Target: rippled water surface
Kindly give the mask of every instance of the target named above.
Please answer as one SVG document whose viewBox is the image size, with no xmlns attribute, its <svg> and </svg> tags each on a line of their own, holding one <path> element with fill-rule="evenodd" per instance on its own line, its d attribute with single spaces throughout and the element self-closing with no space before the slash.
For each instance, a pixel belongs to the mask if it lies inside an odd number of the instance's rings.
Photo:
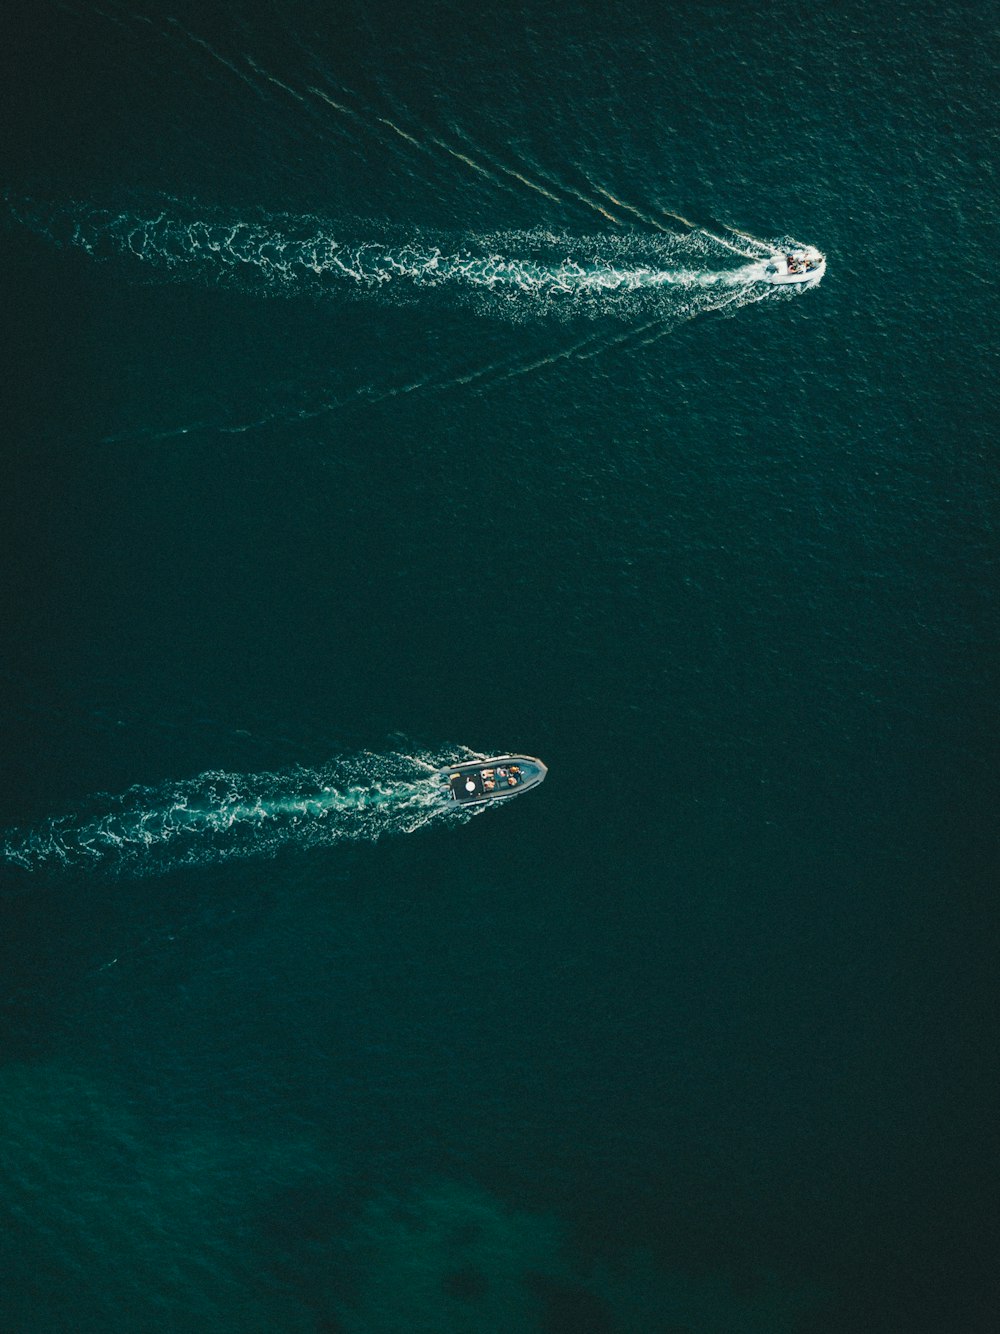
<svg viewBox="0 0 1000 1334">
<path fill-rule="evenodd" d="M 996 457 L 995 325 L 988 264 L 996 239 L 994 66 L 977 6 L 741 5 L 429 5 L 44 0 L 3 15 L 4 486 L 0 489 L 2 1019 L 0 1325 L 5 1331 L 428 1334 L 971 1334 L 992 1328 L 995 1035 Z M 471 813 L 448 805 L 443 766 L 512 750 L 542 757 L 550 776 L 524 799 Z M 806 244 L 829 257 L 820 282 L 779 287 L 760 280 L 770 253 Z"/>
</svg>

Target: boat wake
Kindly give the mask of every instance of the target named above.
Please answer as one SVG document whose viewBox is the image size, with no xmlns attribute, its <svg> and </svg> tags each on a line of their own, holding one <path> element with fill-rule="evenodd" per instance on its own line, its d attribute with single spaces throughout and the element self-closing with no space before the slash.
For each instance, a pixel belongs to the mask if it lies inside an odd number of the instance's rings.
<svg viewBox="0 0 1000 1334">
<path fill-rule="evenodd" d="M 730 241 L 705 231 L 571 235 L 540 230 L 461 237 L 424 232 L 403 236 L 370 224 L 362 241 L 351 234 L 362 228 L 341 226 L 316 215 L 259 214 L 249 220 L 201 208 L 196 215 L 175 200 L 155 211 L 115 210 L 82 205 L 53 205 L 7 196 L 8 209 L 19 222 L 58 246 L 79 248 L 98 260 L 127 259 L 170 281 L 194 281 L 272 295 L 361 295 L 399 302 L 449 292 L 486 313 L 516 317 L 547 311 L 628 316 L 655 310 L 688 315 L 765 298 L 748 250 L 737 250 Z M 760 254 L 769 252 L 765 243 L 756 242 Z"/>
<path fill-rule="evenodd" d="M 74 813 L 53 817 L 30 829 L 7 831 L 0 841 L 0 863 L 30 872 L 91 869 L 131 876 L 158 874 L 185 867 L 214 865 L 231 860 L 273 856 L 286 847 L 309 849 L 353 842 L 373 842 L 386 835 L 410 833 L 439 820 L 465 820 L 477 812 L 456 807 L 440 778 L 440 770 L 457 759 L 479 758 L 460 746 L 438 754 L 362 754 L 318 768 L 248 775 L 212 771 L 191 779 L 155 787 L 137 786 L 116 797 L 95 797 Z"/>
</svg>

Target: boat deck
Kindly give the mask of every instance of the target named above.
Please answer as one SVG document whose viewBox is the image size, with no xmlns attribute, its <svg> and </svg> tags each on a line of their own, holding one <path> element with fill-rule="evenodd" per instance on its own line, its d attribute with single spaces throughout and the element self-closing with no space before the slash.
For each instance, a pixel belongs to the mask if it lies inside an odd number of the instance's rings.
<svg viewBox="0 0 1000 1334">
<path fill-rule="evenodd" d="M 520 764 L 498 765 L 487 765 L 482 767 L 451 770 L 449 777 L 449 786 L 455 800 L 461 802 L 472 802 L 486 798 L 513 795 L 526 782 Z"/>
</svg>

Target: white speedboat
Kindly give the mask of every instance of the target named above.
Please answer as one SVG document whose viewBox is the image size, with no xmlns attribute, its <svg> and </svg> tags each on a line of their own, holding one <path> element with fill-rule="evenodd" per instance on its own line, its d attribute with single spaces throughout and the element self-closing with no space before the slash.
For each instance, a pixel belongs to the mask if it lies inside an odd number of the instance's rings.
<svg viewBox="0 0 1000 1334">
<path fill-rule="evenodd" d="M 826 257 L 816 247 L 797 247 L 790 249 L 776 252 L 767 260 L 757 267 L 758 280 L 778 284 L 817 282 L 826 271 Z"/>
</svg>

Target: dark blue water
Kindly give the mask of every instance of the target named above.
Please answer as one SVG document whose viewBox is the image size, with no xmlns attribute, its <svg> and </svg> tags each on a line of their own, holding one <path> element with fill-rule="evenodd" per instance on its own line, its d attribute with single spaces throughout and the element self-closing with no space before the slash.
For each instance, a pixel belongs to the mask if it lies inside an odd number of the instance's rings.
<svg viewBox="0 0 1000 1334">
<path fill-rule="evenodd" d="M 0 1327 L 13 1331 L 250 1331 L 358 1334 L 950 1334 L 992 1329 L 996 1307 L 996 714 L 995 35 L 981 6 L 654 4 L 350 5 L 70 1 L 6 8 L 3 25 L 4 483 L 0 493 L 2 976 Z M 470 820 L 442 804 L 435 771 L 462 755 L 539 754 L 551 771 L 541 790 Z M 773 244 L 794 240 L 824 249 L 829 271 L 814 287 L 768 288 L 749 272 Z"/>
</svg>

